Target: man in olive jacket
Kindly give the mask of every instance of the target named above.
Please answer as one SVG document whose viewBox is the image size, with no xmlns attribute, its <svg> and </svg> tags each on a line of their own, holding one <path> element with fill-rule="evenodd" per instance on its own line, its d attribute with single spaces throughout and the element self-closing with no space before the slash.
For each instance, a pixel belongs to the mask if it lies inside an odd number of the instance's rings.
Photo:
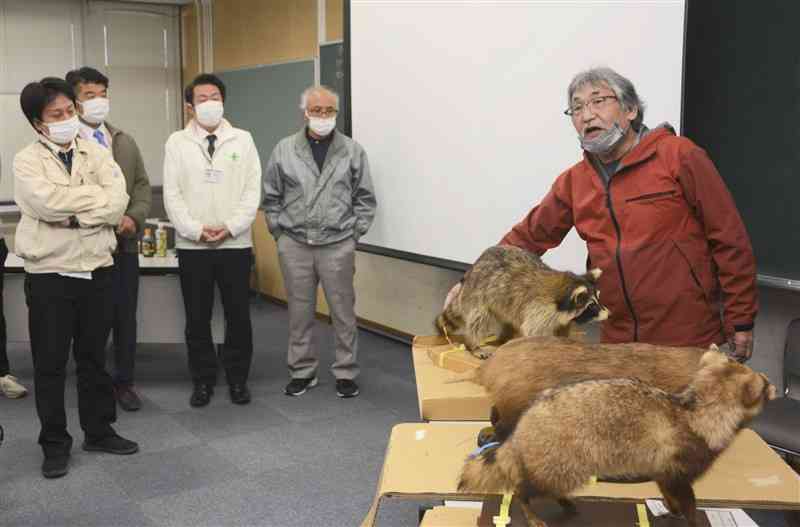
<svg viewBox="0 0 800 527">
<path fill-rule="evenodd" d="M 97 143 L 111 150 L 113 157 L 122 170 L 126 181 L 126 188 L 130 202 L 116 230 L 118 243 L 114 259 L 114 313 L 113 332 L 115 367 L 113 378 L 117 402 L 126 411 L 140 410 L 141 400 L 134 387 L 134 374 L 137 326 L 136 316 L 138 300 L 139 266 L 138 253 L 138 234 L 142 229 L 151 206 L 151 189 L 140 151 L 134 139 L 129 135 L 106 122 L 109 109 L 108 91 L 109 79 L 100 72 L 88 66 L 68 72 L 66 79 L 76 94 L 81 125 L 79 133 L 83 138 Z"/>
</svg>

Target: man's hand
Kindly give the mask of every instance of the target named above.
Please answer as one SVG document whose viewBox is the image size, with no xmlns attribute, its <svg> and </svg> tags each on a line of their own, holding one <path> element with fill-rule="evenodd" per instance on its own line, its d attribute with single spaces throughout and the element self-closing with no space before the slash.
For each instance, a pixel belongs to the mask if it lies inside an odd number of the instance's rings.
<svg viewBox="0 0 800 527">
<path fill-rule="evenodd" d="M 460 292 L 461 288 L 461 282 L 458 282 L 451 288 L 447 295 L 444 303 L 443 310 L 446 309 L 449 304 L 457 297 Z"/>
<path fill-rule="evenodd" d="M 216 236 L 218 229 L 214 227 L 204 225 L 201 232 L 200 241 L 205 243 L 209 243 L 209 240 Z"/>
<path fill-rule="evenodd" d="M 230 233 L 227 228 L 222 227 L 216 230 L 215 234 L 214 234 L 207 239 L 207 243 L 212 244 L 217 244 L 222 242 L 229 237 L 230 237 Z"/>
<path fill-rule="evenodd" d="M 744 363 L 751 358 L 753 345 L 753 330 L 748 331 L 741 331 L 735 332 L 733 339 L 730 343 L 730 347 L 734 358 L 740 362 Z"/>
<path fill-rule="evenodd" d="M 126 215 L 121 218 L 119 223 L 116 229 L 116 233 L 121 236 L 127 237 L 131 237 L 136 234 L 137 228 L 135 221 L 129 216 Z"/>
<path fill-rule="evenodd" d="M 220 243 L 230 236 L 230 232 L 224 227 L 203 226 L 203 229 L 201 234 L 200 241 L 211 245 Z"/>
</svg>

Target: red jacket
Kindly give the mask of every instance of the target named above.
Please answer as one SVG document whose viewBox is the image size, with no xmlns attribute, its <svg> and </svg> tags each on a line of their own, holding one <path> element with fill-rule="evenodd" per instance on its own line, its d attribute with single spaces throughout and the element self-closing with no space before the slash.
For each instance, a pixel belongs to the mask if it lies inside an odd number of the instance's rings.
<svg viewBox="0 0 800 527">
<path fill-rule="evenodd" d="M 516 246 L 541 254 L 558 245 L 573 226 L 588 246 L 590 267 L 599 267 L 604 272 L 599 280 L 602 301 L 611 311 L 610 318 L 603 324 L 602 339 L 606 342 L 640 341 L 654 344 L 707 346 L 711 343 L 720 343 L 735 330 L 751 329 L 758 310 L 755 260 L 747 233 L 729 191 L 706 153 L 688 139 L 676 136 L 667 128 L 658 128 L 643 136 L 639 143 L 623 157 L 608 186 L 587 157 L 559 176 L 550 191 L 536 207 L 499 242 Z M 718 301 L 721 289 L 723 303 L 724 328 Z"/>
</svg>

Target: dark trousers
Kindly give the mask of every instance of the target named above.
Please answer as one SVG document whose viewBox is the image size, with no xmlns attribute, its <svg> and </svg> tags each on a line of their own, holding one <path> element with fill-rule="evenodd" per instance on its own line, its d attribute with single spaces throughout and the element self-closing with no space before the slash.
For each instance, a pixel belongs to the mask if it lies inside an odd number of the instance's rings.
<svg viewBox="0 0 800 527">
<path fill-rule="evenodd" d="M 137 315 L 139 280 L 139 264 L 138 253 L 116 253 L 114 257 L 113 284 L 114 307 L 113 318 L 114 371 L 113 378 L 115 385 L 133 384 L 134 379 L 135 358 L 137 341 Z"/>
<path fill-rule="evenodd" d="M 185 306 L 186 322 L 185 334 L 188 351 L 189 368 L 194 382 L 215 385 L 217 376 L 218 363 L 211 331 L 211 323 L 214 298 L 214 286 L 219 287 L 225 318 L 225 340 L 219 351 L 219 360 L 224 368 L 228 384 L 241 384 L 247 381 L 252 360 L 253 344 L 249 302 L 249 283 L 252 252 L 250 248 L 241 249 L 191 250 L 178 250 L 181 287 Z"/>
<path fill-rule="evenodd" d="M 112 267 L 97 269 L 92 274 L 92 280 L 66 277 L 54 273 L 25 275 L 25 290 L 29 313 L 29 327 L 34 367 L 34 379 L 36 406 L 41 425 L 39 441 L 47 457 L 68 453 L 73 441 L 67 430 L 64 400 L 64 392 L 70 341 L 74 339 L 73 353 L 76 364 L 80 425 L 87 439 L 95 440 L 115 434 L 111 425 L 116 419 L 116 408 L 111 377 L 105 370 L 105 346 L 110 330 L 113 313 Z"/>
<path fill-rule="evenodd" d="M 3 299 L 4 272 L 5 268 L 4 266 L 8 253 L 7 246 L 4 239 L 0 237 L 0 377 L 4 376 L 10 373 L 10 368 L 7 353 L 7 340 L 6 323 L 4 315 L 2 299 Z"/>
</svg>

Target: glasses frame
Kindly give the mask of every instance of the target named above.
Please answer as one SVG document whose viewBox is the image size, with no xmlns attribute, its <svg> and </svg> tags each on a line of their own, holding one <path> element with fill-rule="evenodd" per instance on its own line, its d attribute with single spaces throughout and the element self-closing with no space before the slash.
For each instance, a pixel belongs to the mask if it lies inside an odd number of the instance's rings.
<svg viewBox="0 0 800 527">
<path fill-rule="evenodd" d="M 606 101 L 610 99 L 619 100 L 619 98 L 615 95 L 603 95 L 590 98 L 587 102 L 581 104 L 579 110 L 574 110 L 571 106 L 562 112 L 569 117 L 573 117 L 577 115 L 581 115 L 587 107 L 595 114 L 597 109 L 605 105 Z"/>
<path fill-rule="evenodd" d="M 309 115 L 316 117 L 326 117 L 335 116 L 339 114 L 339 110 L 335 108 L 328 107 L 326 108 L 320 108 L 326 111 L 323 113 L 312 111 L 312 108 L 307 108 L 306 110 Z"/>
</svg>

